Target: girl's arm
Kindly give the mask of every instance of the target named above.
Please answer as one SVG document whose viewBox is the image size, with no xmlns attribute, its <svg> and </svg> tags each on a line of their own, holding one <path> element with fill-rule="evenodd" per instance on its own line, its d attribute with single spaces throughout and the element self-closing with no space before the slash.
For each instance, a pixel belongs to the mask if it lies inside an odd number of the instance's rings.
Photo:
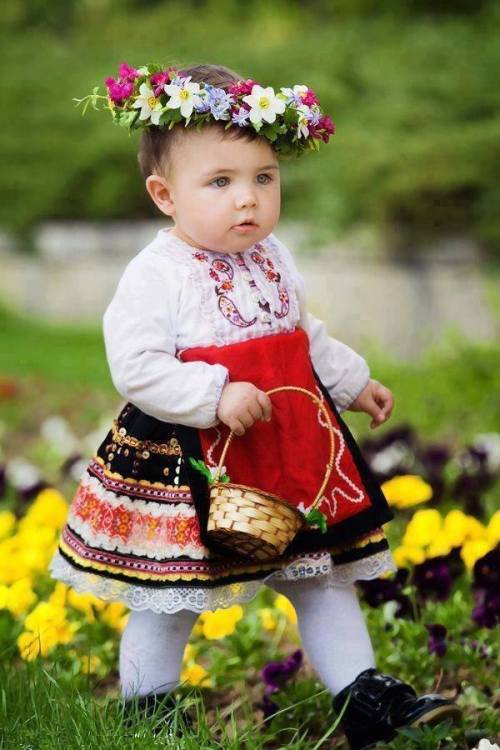
<svg viewBox="0 0 500 750">
<path fill-rule="evenodd" d="M 182 280 L 179 270 L 163 256 L 142 250 L 127 266 L 113 298 L 104 315 L 103 326 L 106 352 L 113 382 L 119 393 L 147 414 L 166 422 L 182 424 L 202 429 L 214 426 L 219 422 L 216 413 L 222 390 L 228 379 L 228 369 L 221 365 L 202 362 L 182 362 L 175 357 L 175 332 L 178 301 Z"/>
<path fill-rule="evenodd" d="M 347 409 L 367 385 L 370 379 L 370 371 L 366 360 L 345 344 L 329 336 L 324 322 L 314 316 L 307 310 L 304 279 L 297 269 L 294 259 L 287 247 L 273 235 L 273 239 L 277 242 L 279 250 L 295 281 L 300 308 L 300 318 L 299 325 L 306 330 L 310 341 L 310 355 L 315 370 L 331 396 L 340 413 Z"/>
</svg>

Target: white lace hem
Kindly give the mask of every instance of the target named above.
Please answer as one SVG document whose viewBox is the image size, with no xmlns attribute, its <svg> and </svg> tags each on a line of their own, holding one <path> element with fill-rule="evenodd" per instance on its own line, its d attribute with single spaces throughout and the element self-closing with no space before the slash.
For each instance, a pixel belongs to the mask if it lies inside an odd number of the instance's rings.
<svg viewBox="0 0 500 750">
<path fill-rule="evenodd" d="M 157 613 L 173 613 L 186 609 L 197 613 L 246 603 L 254 597 L 263 584 L 272 585 L 275 581 L 278 589 L 280 581 L 297 581 L 314 578 L 320 578 L 319 584 L 326 587 L 351 585 L 356 580 L 368 580 L 376 578 L 385 572 L 397 570 L 390 550 L 384 550 L 364 559 L 340 565 L 333 565 L 330 554 L 326 552 L 318 557 L 305 556 L 297 559 L 286 567 L 255 581 L 237 582 L 214 587 L 195 587 L 155 588 L 131 584 L 76 569 L 56 550 L 49 567 L 52 577 L 64 582 L 79 592 L 89 592 L 106 602 L 119 601 L 132 610 L 144 610 L 149 609 Z"/>
</svg>

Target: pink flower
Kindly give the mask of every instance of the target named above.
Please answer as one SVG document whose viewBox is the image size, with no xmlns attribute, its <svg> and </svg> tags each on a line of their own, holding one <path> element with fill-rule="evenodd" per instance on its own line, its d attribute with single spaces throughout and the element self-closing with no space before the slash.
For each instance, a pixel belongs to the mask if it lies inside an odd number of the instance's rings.
<svg viewBox="0 0 500 750">
<path fill-rule="evenodd" d="M 319 104 L 317 97 L 314 92 L 310 89 L 308 89 L 306 93 L 302 98 L 304 104 L 308 106 L 310 106 L 314 104 Z"/>
<path fill-rule="evenodd" d="M 163 91 L 164 85 L 170 83 L 173 79 L 177 73 L 175 69 L 169 68 L 168 70 L 152 74 L 150 78 L 151 84 L 155 87 L 154 90 L 155 97 L 158 97 Z"/>
<path fill-rule="evenodd" d="M 243 80 L 230 85 L 227 92 L 235 97 L 247 95 L 251 94 L 253 86 L 258 85 L 257 82 L 251 79 L 246 79 L 248 80 Z"/>
<path fill-rule="evenodd" d="M 309 132 L 311 137 L 316 138 L 320 138 L 323 142 L 328 143 L 330 135 L 335 134 L 335 126 L 330 117 L 328 116 L 321 117 L 316 126 L 309 126 Z"/>
<path fill-rule="evenodd" d="M 133 82 L 125 82 L 117 81 L 111 77 L 107 77 L 105 81 L 110 99 L 116 104 L 121 105 L 125 99 L 131 95 L 133 91 Z"/>
<path fill-rule="evenodd" d="M 121 63 L 118 74 L 120 82 L 130 81 L 133 82 L 140 75 L 138 71 L 134 68 L 130 67 L 127 63 L 123 62 L 125 63 Z"/>
</svg>

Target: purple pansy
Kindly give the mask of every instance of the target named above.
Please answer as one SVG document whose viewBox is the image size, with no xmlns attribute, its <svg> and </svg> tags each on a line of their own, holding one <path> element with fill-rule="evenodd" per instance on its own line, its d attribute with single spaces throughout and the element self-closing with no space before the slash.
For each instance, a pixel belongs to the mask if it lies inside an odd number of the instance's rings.
<svg viewBox="0 0 500 750">
<path fill-rule="evenodd" d="M 500 544 L 477 561 L 473 569 L 473 582 L 472 587 L 476 604 L 472 614 L 473 621 L 480 627 L 492 628 L 500 622 Z"/>
<path fill-rule="evenodd" d="M 289 658 L 281 662 L 270 662 L 262 669 L 260 674 L 265 684 L 265 694 L 268 695 L 276 692 L 297 672 L 301 665 L 303 660 L 303 654 L 301 649 L 297 649 Z"/>
<path fill-rule="evenodd" d="M 444 556 L 440 556 L 426 560 L 422 563 L 414 567 L 412 579 L 418 593 L 422 599 L 434 599 L 440 601 L 444 601 L 448 599 L 453 584 L 453 580 L 448 562 Z"/>
<path fill-rule="evenodd" d="M 407 595 L 403 594 L 403 588 L 406 583 L 409 573 L 408 569 L 402 568 L 397 571 L 393 578 L 380 578 L 369 580 L 360 580 L 357 582 L 363 593 L 364 599 L 369 606 L 375 608 L 390 601 L 394 601 L 399 605 L 394 615 L 399 618 L 413 618 L 413 611 L 410 599 Z"/>
<path fill-rule="evenodd" d="M 430 625 L 426 625 L 429 635 L 427 646 L 429 653 L 433 653 L 439 657 L 443 657 L 445 654 L 447 649 L 447 645 L 446 641 L 447 631 L 446 627 L 440 624 L 432 624 Z"/>
</svg>

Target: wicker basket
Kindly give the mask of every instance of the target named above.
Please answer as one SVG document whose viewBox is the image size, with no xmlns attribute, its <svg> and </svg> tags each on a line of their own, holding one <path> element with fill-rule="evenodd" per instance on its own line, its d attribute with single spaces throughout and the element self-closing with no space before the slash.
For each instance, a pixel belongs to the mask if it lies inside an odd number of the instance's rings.
<svg viewBox="0 0 500 750">
<path fill-rule="evenodd" d="M 305 515 L 296 508 L 275 495 L 255 488 L 230 482 L 224 483 L 218 481 L 228 448 L 234 435 L 231 430 L 224 446 L 210 491 L 210 506 L 207 529 L 207 534 L 211 541 L 236 554 L 249 557 L 260 561 L 271 560 L 282 553 L 305 523 Z M 293 386 L 282 386 L 267 391 L 267 396 L 277 392 L 290 390 L 307 394 L 321 410 L 327 422 L 330 439 L 330 453 L 322 484 L 308 511 L 313 510 L 321 501 L 323 492 L 329 480 L 333 466 L 334 452 L 334 432 L 330 417 L 323 403 L 315 394 L 304 388 Z"/>
</svg>

